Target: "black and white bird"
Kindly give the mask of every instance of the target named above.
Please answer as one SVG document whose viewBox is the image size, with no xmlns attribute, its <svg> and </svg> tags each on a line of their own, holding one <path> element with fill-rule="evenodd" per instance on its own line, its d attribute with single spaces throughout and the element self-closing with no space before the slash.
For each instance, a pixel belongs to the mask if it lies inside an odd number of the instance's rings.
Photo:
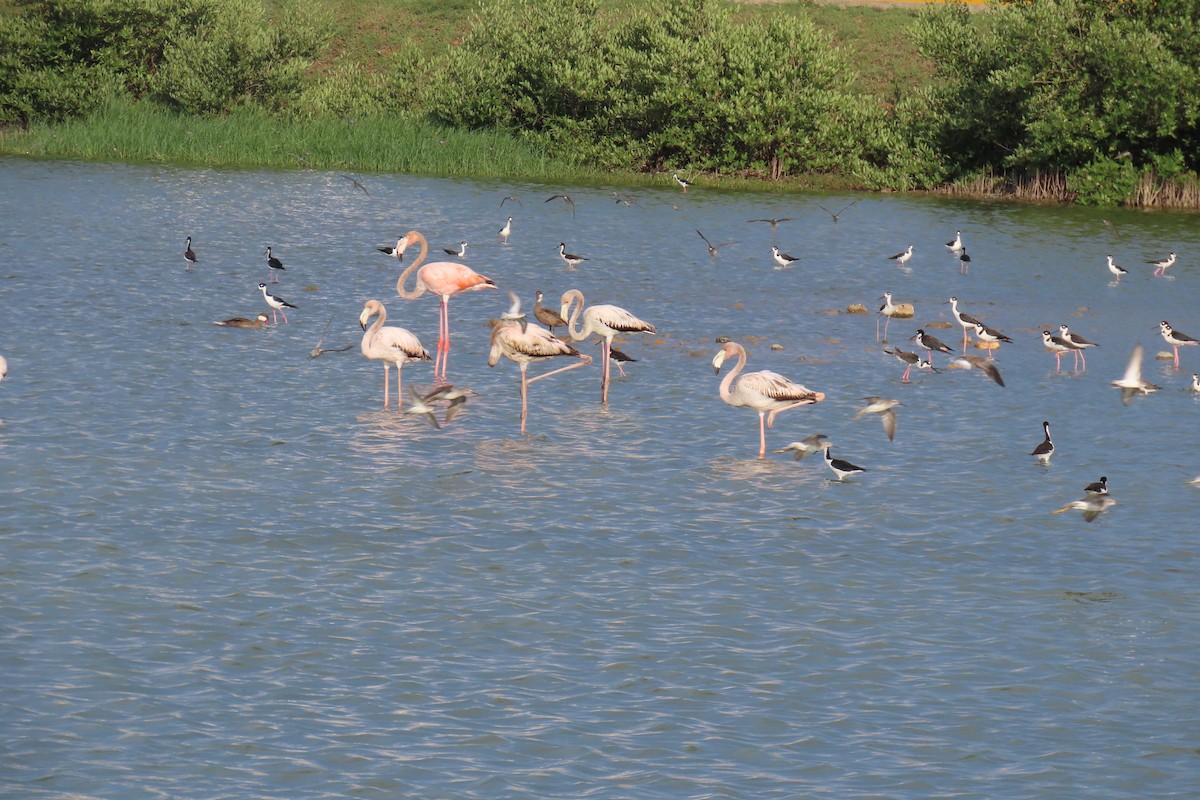
<svg viewBox="0 0 1200 800">
<path fill-rule="evenodd" d="M 1007 342 L 1012 343 L 1011 339 L 1001 332 L 981 322 L 977 321 L 974 326 L 974 330 L 977 338 L 982 342 L 988 343 L 989 349 L 988 348 L 989 357 L 994 346 L 998 346 L 998 342 Z"/>
<path fill-rule="evenodd" d="M 609 355 L 610 361 L 617 366 L 619 373 L 621 377 L 626 377 L 622 367 L 623 363 L 636 363 L 638 360 L 630 356 L 614 347 L 609 347 Z M 598 340 L 596 344 L 602 344 Z"/>
<path fill-rule="evenodd" d="M 883 303 L 878 309 L 877 318 L 877 341 L 880 341 L 879 321 L 879 317 L 885 317 L 886 319 L 882 335 L 882 341 L 887 342 L 887 331 L 890 324 L 890 319 L 900 313 L 900 307 L 893 303 L 893 296 L 891 292 L 885 292 L 882 297 Z"/>
<path fill-rule="evenodd" d="M 1088 522 L 1094 521 L 1099 515 L 1116 504 L 1115 500 L 1106 494 L 1091 494 L 1078 500 L 1073 501 L 1054 511 L 1053 514 L 1058 514 L 1073 510 L 1083 511 L 1084 520 Z"/>
<path fill-rule="evenodd" d="M 394 247 L 390 246 L 376 246 L 378 251 L 388 256 L 393 257 L 400 261 L 403 261 L 403 254 L 407 243 L 404 237 L 399 237 Z"/>
<path fill-rule="evenodd" d="M 997 366 L 990 360 L 974 354 L 965 354 L 951 361 L 951 367 L 968 370 L 973 369 L 979 369 L 982 373 L 1000 386 L 1005 386 L 1003 378 Z"/>
<path fill-rule="evenodd" d="M 1075 351 L 1079 349 L 1061 337 L 1053 335 L 1048 330 L 1042 332 L 1043 345 L 1056 356 L 1056 370 L 1061 369 L 1061 357 L 1063 353 Z"/>
<path fill-rule="evenodd" d="M 1098 481 L 1088 484 L 1085 488 L 1085 493 L 1089 495 L 1108 494 L 1107 477 L 1102 475 Z"/>
<path fill-rule="evenodd" d="M 1066 324 L 1060 324 L 1059 337 L 1073 347 L 1073 351 L 1078 359 L 1082 359 L 1082 366 L 1086 371 L 1086 359 L 1083 351 L 1088 348 L 1100 346 L 1098 344 L 1076 333 L 1072 332 Z"/>
<path fill-rule="evenodd" d="M 836 480 L 843 481 L 847 478 L 867 471 L 867 469 L 855 465 L 847 461 L 833 458 L 831 454 L 831 443 L 827 440 L 821 443 L 821 446 L 824 451 L 824 461 L 837 477 Z"/>
<path fill-rule="evenodd" d="M 1044 440 L 1036 446 L 1030 455 L 1036 456 L 1039 462 L 1044 465 L 1048 464 L 1055 450 L 1055 447 L 1051 439 L 1049 429 L 1049 422 L 1044 420 L 1043 424 L 1044 436 Z"/>
<path fill-rule="evenodd" d="M 1147 395 L 1162 388 L 1147 381 L 1142 378 L 1142 365 L 1144 354 L 1143 346 L 1137 343 L 1132 352 L 1122 377 L 1111 382 L 1112 387 L 1121 389 L 1123 404 L 1127 405 L 1135 394 Z"/>
<path fill-rule="evenodd" d="M 868 405 L 860 409 L 855 416 L 856 420 L 866 414 L 873 413 L 880 416 L 884 430 L 890 441 L 894 441 L 897 422 L 897 416 L 893 408 L 903 404 L 897 399 L 887 399 L 877 396 L 869 396 L 862 398 Z"/>
<path fill-rule="evenodd" d="M 794 459 L 798 461 L 802 460 L 807 456 L 823 449 L 823 443 L 829 438 L 824 434 L 814 434 L 797 441 L 793 441 L 783 448 L 772 451 L 776 453 L 795 452 Z"/>
<path fill-rule="evenodd" d="M 1165 276 L 1166 270 L 1176 262 L 1176 253 L 1171 250 L 1167 258 L 1159 260 L 1153 260 L 1146 262 L 1156 267 L 1154 274 L 1156 276 Z"/>
<path fill-rule="evenodd" d="M 512 231 L 512 224 L 513 218 L 509 216 L 505 224 L 497 233 L 498 238 L 504 243 L 507 244 Z"/>
<path fill-rule="evenodd" d="M 566 244 L 560 241 L 559 248 L 559 254 L 566 264 L 568 269 L 573 271 L 581 263 L 588 260 L 587 258 L 566 252 Z"/>
<path fill-rule="evenodd" d="M 272 246 L 267 246 L 266 251 L 267 262 L 273 283 L 278 283 L 278 273 L 286 270 L 281 260 L 273 256 L 272 251 Z"/>
<path fill-rule="evenodd" d="M 903 266 L 910 260 L 913 254 L 914 247 L 910 244 L 905 251 L 900 252 L 890 256 L 888 258 L 897 262 L 898 265 Z"/>
<path fill-rule="evenodd" d="M 1167 321 L 1164 320 L 1160 322 L 1160 331 L 1163 338 L 1167 343 L 1172 345 L 1174 353 L 1174 365 L 1177 370 L 1180 367 L 1178 347 L 1182 346 L 1194 346 L 1200 343 L 1198 340 L 1180 331 L 1175 331 Z"/>
<path fill-rule="evenodd" d="M 945 245 L 951 252 L 956 254 L 965 248 L 964 247 L 961 235 L 961 231 L 956 231 L 956 235 L 954 239 L 946 243 Z"/>
<path fill-rule="evenodd" d="M 265 301 L 272 311 L 272 323 L 277 321 L 276 311 L 283 316 L 284 322 L 288 322 L 284 309 L 287 308 L 297 309 L 298 307 L 267 291 L 267 286 L 264 282 L 257 285 L 263 296 Z"/>
<path fill-rule="evenodd" d="M 685 194 L 692 183 L 680 177 L 677 172 L 672 172 L 672 178 Z"/>
<path fill-rule="evenodd" d="M 934 372 L 940 371 L 932 367 L 931 361 L 927 359 L 923 361 L 917 353 L 913 352 L 905 351 L 899 348 L 890 348 L 884 347 L 883 352 L 894 357 L 906 366 L 906 370 L 902 376 L 901 383 L 908 383 L 911 369 L 915 366 L 921 369 L 928 369 Z"/>
<path fill-rule="evenodd" d="M 1115 276 L 1114 284 L 1119 283 L 1122 276 L 1128 274 L 1128 270 L 1114 263 L 1112 255 L 1106 255 L 1107 267 L 1111 274 Z"/>
<path fill-rule="evenodd" d="M 468 244 L 466 240 L 460 242 L 458 249 L 452 248 L 443 248 L 443 250 L 446 254 L 461 258 L 465 257 Z"/>
<path fill-rule="evenodd" d="M 195 252 L 192 249 L 192 237 L 188 236 L 186 242 L 184 255 L 185 261 L 185 271 L 190 271 L 191 266 L 198 263 L 198 259 Z"/>
<path fill-rule="evenodd" d="M 964 246 L 958 253 L 960 268 L 960 273 L 965 275 L 969 273 L 971 259 Z"/>
<path fill-rule="evenodd" d="M 910 340 L 914 342 L 919 346 L 928 351 L 928 358 L 932 364 L 932 352 L 936 351 L 947 355 L 952 354 L 953 350 L 943 342 L 935 337 L 927 333 L 922 329 L 918 329 L 916 333 Z"/>
<path fill-rule="evenodd" d="M 968 331 L 974 330 L 975 325 L 982 324 L 980 320 L 958 308 L 958 298 L 952 295 L 947 302 L 951 306 L 952 314 L 957 322 L 963 328 L 963 342 L 962 347 L 965 352 L 968 346 Z"/>
<path fill-rule="evenodd" d="M 772 249 L 773 258 L 779 268 L 786 268 L 792 265 L 799 260 L 799 258 L 783 253 L 779 250 L 778 246 L 772 245 Z"/>
</svg>

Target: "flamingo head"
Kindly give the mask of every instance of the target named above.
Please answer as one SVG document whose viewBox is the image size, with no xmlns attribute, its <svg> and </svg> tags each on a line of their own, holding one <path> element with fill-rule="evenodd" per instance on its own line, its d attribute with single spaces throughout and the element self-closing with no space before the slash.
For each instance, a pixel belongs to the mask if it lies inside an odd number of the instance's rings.
<svg viewBox="0 0 1200 800">
<path fill-rule="evenodd" d="M 724 361 L 731 355 L 735 354 L 735 349 L 732 342 L 727 342 L 717 353 L 712 360 L 712 365 L 714 369 L 714 373 L 719 374 Z"/>
</svg>

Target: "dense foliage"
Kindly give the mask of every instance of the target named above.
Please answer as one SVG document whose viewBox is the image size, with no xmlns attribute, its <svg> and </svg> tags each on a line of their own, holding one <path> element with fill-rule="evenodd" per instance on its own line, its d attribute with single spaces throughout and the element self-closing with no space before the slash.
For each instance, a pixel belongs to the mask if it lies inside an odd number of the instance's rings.
<svg viewBox="0 0 1200 800">
<path fill-rule="evenodd" d="M 977 176 L 1061 175 L 1081 202 L 1114 203 L 1145 196 L 1170 181 L 1195 187 L 1200 153 L 1200 5 L 1196 0 L 1013 0 L 976 13 L 957 3 L 925 10 L 911 32 L 936 73 L 930 85 L 903 88 L 884 98 L 861 93 L 846 55 L 804 14 L 736 18 L 720 0 L 669 0 L 611 20 L 601 13 L 603 0 L 482 0 L 468 34 L 443 53 L 403 49 L 369 65 L 336 57 L 326 21 L 313 17 L 305 0 L 254 0 L 7 0 L 8 13 L 0 13 L 0 126 L 60 121 L 129 99 L 190 114 L 228 115 L 246 107 L 291 119 L 425 118 L 464 130 L 507 131 L 556 157 L 605 168 L 638 171 L 683 170 L 777 178 L 795 175 L 836 174 L 875 188 L 928 188 Z"/>
</svg>

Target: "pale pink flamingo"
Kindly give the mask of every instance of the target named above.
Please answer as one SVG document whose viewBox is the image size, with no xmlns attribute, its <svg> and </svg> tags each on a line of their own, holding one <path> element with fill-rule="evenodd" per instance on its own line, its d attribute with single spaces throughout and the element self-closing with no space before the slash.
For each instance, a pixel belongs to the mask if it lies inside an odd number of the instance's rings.
<svg viewBox="0 0 1200 800">
<path fill-rule="evenodd" d="M 748 407 L 758 412 L 760 420 L 760 446 L 758 458 L 766 457 L 765 428 L 772 426 L 776 414 L 789 409 L 822 401 L 825 397 L 825 393 L 812 391 L 774 372 L 768 371 L 759 371 L 747 373 L 733 383 L 746 364 L 747 352 L 742 345 L 728 341 L 712 360 L 715 372 L 719 373 L 725 360 L 734 355 L 738 360 L 733 370 L 725 376 L 720 385 L 719 392 L 721 399 L 729 405 L 737 407 Z"/>
<path fill-rule="evenodd" d="M 439 332 L 434 377 L 436 381 L 445 381 L 450 342 L 448 314 L 449 297 L 459 293 L 483 289 L 496 288 L 492 280 L 475 272 L 462 263 L 441 261 L 422 265 L 428 253 L 428 245 L 424 236 L 415 230 L 407 233 L 398 240 L 396 249 L 402 253 L 414 241 L 420 244 L 420 254 L 410 266 L 401 274 L 396 287 L 400 297 L 407 300 L 416 299 L 428 291 L 440 297 L 441 303 Z M 411 292 L 405 289 L 404 285 L 413 270 L 418 270 L 415 289 Z"/>
<path fill-rule="evenodd" d="M 364 333 L 361 343 L 361 353 L 369 359 L 382 361 L 384 365 L 385 383 L 384 410 L 389 406 L 389 374 L 391 363 L 397 366 L 397 409 L 402 411 L 402 368 L 407 361 L 432 360 L 416 336 L 406 329 L 397 327 L 383 327 L 386 320 L 386 309 L 382 303 L 372 299 L 365 303 L 359 318 Z M 377 315 L 375 322 L 367 329 L 367 320 Z"/>
<path fill-rule="evenodd" d="M 592 359 L 576 350 L 568 343 L 554 336 L 550 331 L 530 322 L 523 328 L 519 322 L 511 320 L 501 320 L 492 330 L 488 365 L 494 367 L 502 356 L 518 364 L 521 372 L 521 434 L 525 432 L 527 413 L 527 390 L 529 384 L 562 372 L 590 364 Z M 577 363 L 557 369 L 531 379 L 527 378 L 527 368 L 530 362 L 553 358 L 559 356 L 573 356 L 581 360 Z"/>
<path fill-rule="evenodd" d="M 594 334 L 603 338 L 601 403 L 606 405 L 610 378 L 610 362 L 612 340 L 617 334 L 641 332 L 656 333 L 656 327 L 638 318 L 623 308 L 605 304 L 591 306 L 584 310 L 585 300 L 583 294 L 576 288 L 562 294 L 560 314 L 567 322 L 568 331 L 573 341 L 581 341 Z M 577 328 L 576 324 L 582 310 L 583 319 L 582 328 Z M 579 305 L 571 310 L 577 300 Z"/>
</svg>

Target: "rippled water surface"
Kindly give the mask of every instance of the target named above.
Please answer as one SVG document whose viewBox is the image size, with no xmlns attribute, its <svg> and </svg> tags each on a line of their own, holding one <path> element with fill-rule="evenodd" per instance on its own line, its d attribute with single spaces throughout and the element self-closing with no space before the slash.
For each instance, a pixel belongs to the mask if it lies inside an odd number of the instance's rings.
<svg viewBox="0 0 1200 800">
<path fill-rule="evenodd" d="M 1200 353 L 1184 347 L 1180 371 L 1158 359 L 1160 318 L 1199 337 L 1200 228 L 1192 215 L 1103 212 L 1034 207 L 864 195 L 835 222 L 830 216 L 855 197 L 646 190 L 625 206 L 604 187 L 508 185 L 389 176 L 362 177 L 369 196 L 339 174 L 238 172 L 0 160 L 0 349 L 11 369 L 0 387 L 0 796 L 17 798 L 792 797 L 1118 798 L 1194 797 L 1200 776 L 1196 491 L 1198 398 L 1186 390 Z M 453 298 L 449 379 L 478 393 L 444 430 L 382 406 L 382 367 L 357 353 L 362 302 L 373 297 L 434 350 L 438 302 L 397 298 L 398 263 L 374 250 L 415 227 L 439 250 L 468 240 L 468 263 L 526 301 L 579 287 L 590 302 L 618 304 L 658 326 L 658 333 L 617 342 L 636 361 L 600 408 L 598 363 L 531 385 L 528 434 L 520 435 L 517 367 L 487 367 L 488 323 L 508 307 L 502 290 Z M 749 347 L 749 369 L 773 369 L 828 395 L 825 403 L 779 415 L 768 448 L 820 431 L 868 473 L 840 483 L 819 459 L 757 458 L 757 415 L 721 403 L 710 361 L 723 335 Z M 893 346 L 924 326 L 958 349 L 947 297 L 1015 339 L 997 353 L 1005 389 L 970 371 L 923 372 L 902 385 L 902 365 L 879 351 L 873 317 L 836 313 L 857 302 L 874 309 L 883 290 L 916 305 L 916 319 L 891 321 Z M 220 329 L 210 322 L 259 312 L 267 244 L 287 267 L 273 291 L 300 307 L 268 331 Z M 1039 331 L 1065 324 L 1100 343 L 1078 373 L 1043 350 Z M 1136 342 L 1147 345 L 1146 377 L 1164 388 L 1125 407 L 1111 386 Z M 1051 514 L 1105 474 L 1118 505 L 1090 524 L 1077 512 Z M 876 418 L 853 419 L 867 394 L 901 399 L 897 439 L 889 443 Z M 1057 452 L 1045 468 L 1029 455 L 1049 419 Z M 943 245 L 959 228 L 973 260 L 966 276 Z M 1147 259 L 1180 253 L 1167 278 L 1151 278 Z M 591 260 L 570 273 L 556 255 L 559 242 Z M 432 365 L 409 364 L 404 385 L 429 386 Z M 1106 252 L 1132 271 L 1115 287 L 1103 264 Z M 801 260 L 791 270 L 774 269 L 772 242 Z M 885 257 L 912 243 L 916 254 L 904 270 Z M 201 263 L 185 273 L 182 253 L 189 234 Z M 325 346 L 354 348 L 308 358 L 329 325 Z M 711 259 L 695 230 L 727 246 Z M 576 209 L 544 199 L 566 191 Z M 511 241 L 494 234 L 513 215 Z M 776 227 L 746 220 L 790 216 Z"/>
</svg>

